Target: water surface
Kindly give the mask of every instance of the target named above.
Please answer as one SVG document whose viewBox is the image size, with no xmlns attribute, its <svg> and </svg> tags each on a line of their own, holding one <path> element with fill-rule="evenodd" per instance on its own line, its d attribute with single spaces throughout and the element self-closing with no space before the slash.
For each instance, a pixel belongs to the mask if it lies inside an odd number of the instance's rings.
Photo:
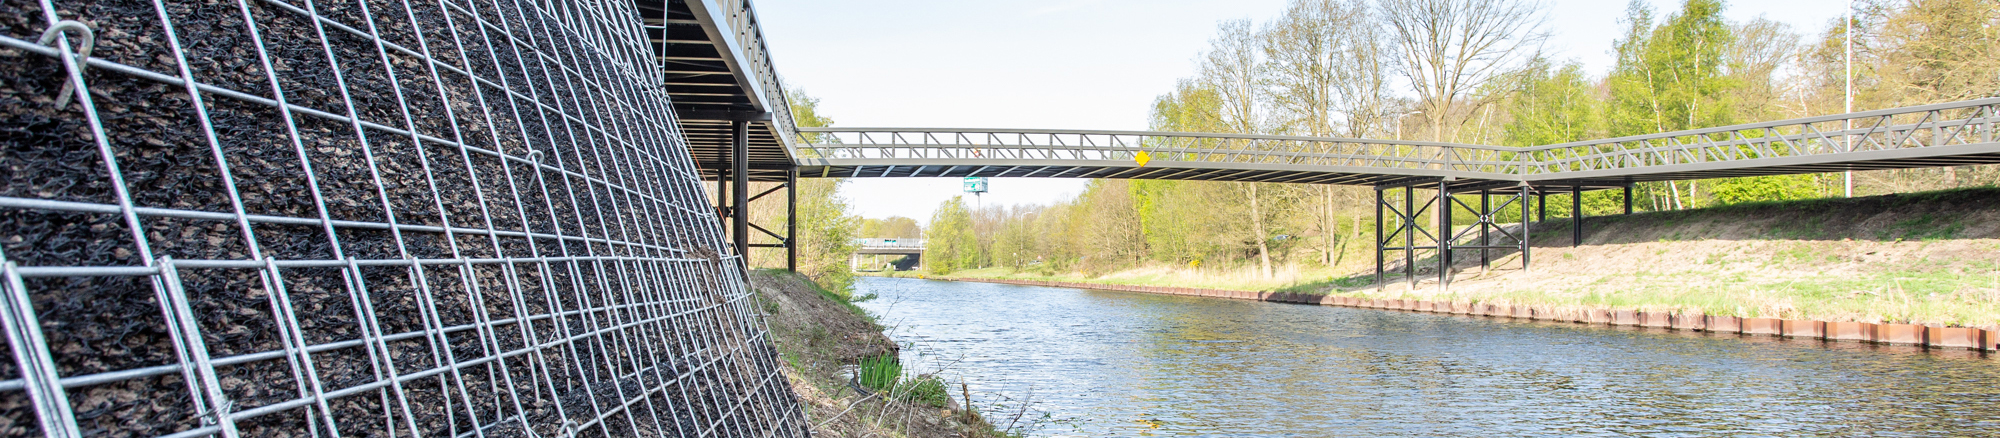
<svg viewBox="0 0 2000 438">
<path fill-rule="evenodd" d="M 1032 406 L 1018 423 L 1034 426 L 1037 436 L 1632 436 L 2000 436 L 2000 361 L 1971 351 L 1926 352 L 1918 348 L 1581 325 L 1076 289 L 864 277 L 857 290 L 879 296 L 861 304 L 893 328 L 892 337 L 911 346 L 903 354 L 912 369 L 939 370 L 952 382 L 965 381 L 990 420 L 1006 425 L 1023 404 Z"/>
</svg>

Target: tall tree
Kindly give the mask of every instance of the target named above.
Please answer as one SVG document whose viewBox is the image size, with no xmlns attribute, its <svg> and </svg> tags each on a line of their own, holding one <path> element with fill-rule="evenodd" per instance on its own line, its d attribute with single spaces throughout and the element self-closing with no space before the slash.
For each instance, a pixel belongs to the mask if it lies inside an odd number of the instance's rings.
<svg viewBox="0 0 2000 438">
<path fill-rule="evenodd" d="M 921 227 L 915 219 L 899 216 L 893 216 L 882 219 L 861 219 L 858 234 L 861 238 L 919 238 L 923 237 Z"/>
<path fill-rule="evenodd" d="M 933 214 L 925 236 L 924 264 L 930 273 L 939 275 L 975 267 L 980 255 L 980 249 L 973 231 L 971 212 L 966 206 L 961 196 L 955 196 L 940 205 Z"/>
<path fill-rule="evenodd" d="M 1260 133 L 1264 121 L 1259 110 L 1263 96 L 1260 80 L 1262 63 L 1257 40 L 1247 20 L 1233 20 L 1222 22 L 1201 67 L 1203 81 L 1218 92 L 1220 99 L 1220 121 L 1229 132 L 1250 134 Z M 1273 274 L 1266 222 L 1266 210 L 1260 184 L 1253 182 L 1234 182 L 1245 202 L 1250 230 L 1248 240 L 1253 242 L 1258 254 L 1260 270 L 1267 279 Z M 1238 143 L 1236 147 L 1253 147 L 1252 143 Z"/>
<path fill-rule="evenodd" d="M 1586 76 L 1580 64 L 1572 63 L 1556 66 L 1543 59 L 1535 59 L 1515 77 L 1514 94 L 1503 107 L 1512 120 L 1502 128 L 1504 143 L 1511 146 L 1532 146 L 1565 143 L 1603 136 L 1602 102 L 1597 95 L 1594 82 Z"/>
<path fill-rule="evenodd" d="M 1280 18 L 1265 25 L 1260 35 L 1265 61 L 1262 71 L 1273 118 L 1282 132 L 1315 136 L 1364 138 L 1378 134 L 1393 99 L 1389 91 L 1388 44 L 1375 22 L 1368 4 L 1359 0 L 1294 0 Z M 1339 252 L 1337 245 L 1346 240 L 1338 238 L 1339 205 L 1359 203 L 1365 196 L 1359 188 L 1321 185 L 1305 189 L 1313 199 L 1299 204 L 1307 207 L 1321 234 L 1321 263 L 1333 265 Z M 1358 234 L 1359 222 L 1353 229 Z"/>
<path fill-rule="evenodd" d="M 1493 96 L 1472 96 L 1474 91 L 1482 89 L 1517 65 L 1536 56 L 1547 36 L 1543 29 L 1545 21 L 1537 2 L 1517 0 L 1383 0 L 1382 15 L 1388 27 L 1394 31 L 1396 44 L 1400 52 L 1402 73 L 1416 90 L 1419 108 L 1429 123 L 1433 141 L 1446 141 L 1456 130 L 1456 125 L 1474 109 L 1489 102 Z"/>
<path fill-rule="evenodd" d="M 1681 9 L 1657 27 L 1652 25 L 1652 11 L 1639 0 L 1634 0 L 1628 5 L 1627 34 L 1616 44 L 1617 64 L 1608 80 L 1612 95 L 1610 129 L 1613 136 L 1632 135 L 1726 125 L 1735 119 L 1730 102 L 1740 83 L 1726 74 L 1727 56 L 1735 40 L 1730 26 L 1722 17 L 1722 4 L 1716 0 L 1687 0 Z M 1689 206 L 1677 182 L 1666 182 L 1666 207 L 1680 209 Z M 1696 183 L 1689 183 L 1687 195 L 1696 191 Z"/>
<path fill-rule="evenodd" d="M 843 178 L 803 178 L 798 181 L 797 234 L 798 271 L 828 290 L 850 295 L 854 278 L 846 265 L 856 248 L 853 242 L 859 219 L 852 214 L 846 200 L 839 196 L 839 189 L 847 180 Z M 800 126 L 814 127 L 830 125 L 834 120 L 817 113 L 819 100 L 808 95 L 802 90 L 792 89 L 786 93 L 795 122 Z M 768 223 L 782 217 L 784 213 L 780 203 L 767 202 L 750 212 L 757 221 Z M 766 266 L 780 263 L 774 251 L 772 258 Z"/>
</svg>

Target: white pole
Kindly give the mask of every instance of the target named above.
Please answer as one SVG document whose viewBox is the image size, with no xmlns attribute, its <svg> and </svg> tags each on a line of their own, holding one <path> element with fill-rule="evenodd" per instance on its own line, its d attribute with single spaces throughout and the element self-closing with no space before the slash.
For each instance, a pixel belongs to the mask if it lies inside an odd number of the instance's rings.
<svg viewBox="0 0 2000 438">
<path fill-rule="evenodd" d="M 1844 99 L 1845 103 L 1845 112 L 1850 113 L 1854 112 L 1853 105 L 1853 13 L 1854 9 L 1853 0 L 1849 0 L 1847 5 L 1844 36 L 1845 40 L 1845 47 L 1844 62 L 1846 71 Z M 1844 172 L 1844 195 L 1849 198 L 1853 197 L 1853 173 L 1851 169 Z M 1846 149 L 1851 153 L 1853 146 L 1853 139 L 1851 135 L 1845 137 L 1847 145 Z M 1846 119 L 1844 123 L 1844 129 L 1851 130 L 1851 119 Z"/>
</svg>

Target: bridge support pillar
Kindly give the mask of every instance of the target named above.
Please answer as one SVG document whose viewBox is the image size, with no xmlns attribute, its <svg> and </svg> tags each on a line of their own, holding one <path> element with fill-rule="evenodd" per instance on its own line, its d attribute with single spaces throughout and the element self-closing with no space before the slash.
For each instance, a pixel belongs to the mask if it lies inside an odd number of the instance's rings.
<svg viewBox="0 0 2000 438">
<path fill-rule="evenodd" d="M 1520 214 L 1520 225 L 1517 238 L 1519 242 L 1522 268 L 1523 272 L 1532 272 L 1531 255 L 1531 244 L 1532 228 L 1529 218 L 1529 203 L 1533 198 L 1534 188 L 1523 183 L 1519 188 L 1516 200 L 1519 204 Z M 1502 229 L 1503 235 L 1507 233 Z"/>
<path fill-rule="evenodd" d="M 1538 209 L 1535 221 L 1538 223 L 1547 221 L 1547 193 L 1538 193 L 1537 202 Z M 1526 220 L 1524 215 L 1524 221 Z"/>
<path fill-rule="evenodd" d="M 1417 220 L 1421 215 L 1416 209 L 1414 186 L 1404 186 L 1404 206 L 1402 224 L 1405 229 L 1403 233 L 1405 238 L 1405 244 L 1403 248 L 1403 252 L 1405 259 L 1405 271 L 1410 290 L 1414 291 L 1418 283 L 1417 272 L 1415 266 L 1415 253 L 1416 249 L 1414 235 L 1419 226 Z"/>
<path fill-rule="evenodd" d="M 1583 236 L 1583 224 L 1582 219 L 1584 215 L 1581 202 L 1581 195 L 1584 189 L 1580 186 L 1572 186 L 1572 239 L 1572 247 L 1576 247 L 1580 246 Z"/>
<path fill-rule="evenodd" d="M 731 183 L 731 226 L 734 247 L 745 268 L 748 269 L 749 226 L 747 206 L 749 201 L 748 196 L 748 121 L 732 121 Z"/>
<path fill-rule="evenodd" d="M 1623 199 L 1624 215 L 1629 215 L 1633 213 L 1633 194 L 1632 185 L 1628 184 L 1623 187 Z"/>
<path fill-rule="evenodd" d="M 1376 245 L 1375 253 L 1377 264 L 1375 272 L 1375 281 L 1377 292 L 1382 292 L 1384 285 L 1384 272 L 1386 243 L 1385 239 L 1393 236 L 1384 236 L 1384 212 L 1385 206 L 1383 189 L 1377 188 L 1375 192 L 1375 220 L 1376 232 L 1373 239 Z"/>
<path fill-rule="evenodd" d="M 1480 211 L 1479 215 L 1481 220 L 1480 235 L 1480 247 L 1481 273 L 1485 273 L 1490 267 L 1491 263 L 1490 252 L 1487 247 L 1492 245 L 1490 228 L 1482 225 L 1490 221 L 1490 217 L 1493 213 L 1491 206 L 1491 189 L 1481 189 L 1480 194 Z"/>
<path fill-rule="evenodd" d="M 798 171 L 795 167 L 788 170 L 786 175 L 787 205 L 787 214 L 786 235 L 783 243 L 786 249 L 787 257 L 787 270 L 796 273 L 798 259 L 796 234 L 797 230 L 797 195 Z"/>
<path fill-rule="evenodd" d="M 1459 201 L 1451 195 L 1450 179 L 1439 182 L 1436 198 L 1438 211 L 1437 218 L 1438 222 L 1436 240 L 1438 287 L 1440 291 L 1448 291 L 1451 276 L 1454 265 L 1454 252 L 1452 248 L 1456 235 L 1454 228 L 1452 214 L 1453 210 L 1452 204 Z"/>
</svg>

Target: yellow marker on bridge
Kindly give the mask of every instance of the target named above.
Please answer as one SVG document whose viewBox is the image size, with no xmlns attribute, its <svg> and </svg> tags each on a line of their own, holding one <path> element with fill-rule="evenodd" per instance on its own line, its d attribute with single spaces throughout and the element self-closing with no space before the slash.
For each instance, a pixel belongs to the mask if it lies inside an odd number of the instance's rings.
<svg viewBox="0 0 2000 438">
<path fill-rule="evenodd" d="M 1134 159 L 1138 166 L 1139 167 L 1143 167 L 1150 161 L 1150 157 L 1148 153 L 1144 151 L 1137 151 L 1134 155 Z"/>
</svg>

